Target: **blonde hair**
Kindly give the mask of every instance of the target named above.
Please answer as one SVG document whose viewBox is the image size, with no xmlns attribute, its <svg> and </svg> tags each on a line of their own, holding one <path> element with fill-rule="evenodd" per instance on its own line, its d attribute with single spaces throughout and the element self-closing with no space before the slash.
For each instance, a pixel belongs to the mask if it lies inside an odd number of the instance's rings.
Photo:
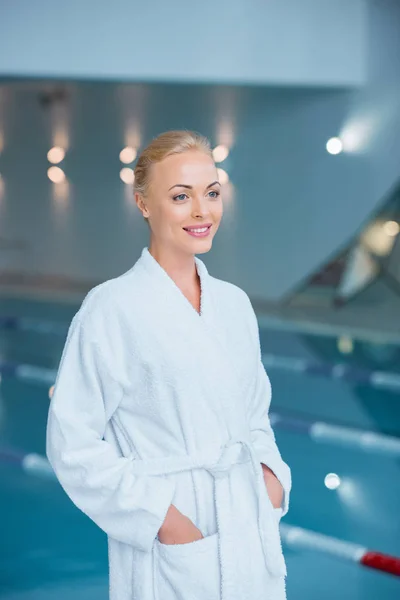
<svg viewBox="0 0 400 600">
<path fill-rule="evenodd" d="M 209 140 L 204 136 L 194 131 L 184 130 L 171 130 L 163 133 L 153 139 L 147 147 L 143 150 L 138 159 L 134 171 L 134 191 L 144 196 L 146 195 L 151 177 L 151 166 L 155 163 L 159 162 L 168 156 L 185 152 L 191 150 L 196 150 L 204 152 L 212 158 L 212 150 Z"/>
</svg>

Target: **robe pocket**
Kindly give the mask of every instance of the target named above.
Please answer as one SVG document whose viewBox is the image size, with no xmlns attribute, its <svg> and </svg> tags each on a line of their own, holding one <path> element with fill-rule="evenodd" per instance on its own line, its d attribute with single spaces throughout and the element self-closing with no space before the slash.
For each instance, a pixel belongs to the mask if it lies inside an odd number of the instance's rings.
<svg viewBox="0 0 400 600">
<path fill-rule="evenodd" d="M 182 544 L 163 544 L 156 537 L 155 544 L 155 584 L 158 594 L 156 599 L 160 600 L 212 600 L 220 600 L 220 574 L 219 551 L 219 534 L 217 532 L 199 540 Z"/>
</svg>

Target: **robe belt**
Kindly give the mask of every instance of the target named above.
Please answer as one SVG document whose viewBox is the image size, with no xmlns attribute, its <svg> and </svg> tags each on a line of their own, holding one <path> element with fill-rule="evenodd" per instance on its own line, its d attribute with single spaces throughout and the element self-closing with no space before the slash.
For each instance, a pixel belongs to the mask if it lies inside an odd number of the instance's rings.
<svg viewBox="0 0 400 600">
<path fill-rule="evenodd" d="M 234 543 L 231 530 L 234 524 L 230 519 L 230 515 L 223 503 L 224 491 L 230 492 L 227 484 L 229 472 L 234 465 L 251 462 L 254 473 L 258 503 L 258 529 L 266 566 L 272 576 L 286 576 L 286 566 L 282 550 L 279 529 L 273 507 L 266 489 L 262 469 L 251 440 L 242 436 L 235 438 L 231 438 L 222 446 L 196 453 L 146 459 L 136 459 L 133 454 L 128 456 L 132 461 L 135 475 L 160 475 L 176 473 L 199 468 L 206 469 L 214 478 L 214 487 L 218 529 L 220 536 L 221 551 L 223 600 L 229 600 L 229 577 L 225 579 L 225 572 L 229 565 L 224 563 L 225 549 L 228 553 Z M 243 453 L 243 448 L 248 451 Z"/>
</svg>

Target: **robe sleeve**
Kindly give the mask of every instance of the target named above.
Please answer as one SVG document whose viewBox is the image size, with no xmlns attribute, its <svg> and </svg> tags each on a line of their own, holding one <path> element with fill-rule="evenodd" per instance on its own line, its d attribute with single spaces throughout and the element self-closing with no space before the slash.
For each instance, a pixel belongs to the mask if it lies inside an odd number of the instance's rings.
<svg viewBox="0 0 400 600">
<path fill-rule="evenodd" d="M 108 366 L 113 357 L 106 361 L 102 356 L 98 343 L 89 335 L 80 319 L 75 315 L 69 330 L 59 366 L 48 413 L 46 436 L 46 455 L 61 486 L 76 506 L 96 523 L 109 536 L 144 551 L 150 551 L 172 501 L 176 484 L 167 479 L 133 474 L 133 460 L 119 455 L 114 446 L 103 439 L 111 404 L 117 405 L 123 393 L 120 384 L 111 374 Z"/>
<path fill-rule="evenodd" d="M 255 346 L 255 377 L 248 405 L 251 436 L 252 442 L 260 462 L 269 467 L 273 472 L 282 485 L 283 491 L 283 498 L 281 506 L 282 512 L 281 516 L 283 516 L 289 511 L 289 501 L 292 484 L 290 466 L 283 460 L 277 445 L 274 433 L 270 423 L 269 412 L 272 394 L 271 384 L 262 361 L 259 331 L 257 318 L 250 303 L 251 331 Z"/>
</svg>

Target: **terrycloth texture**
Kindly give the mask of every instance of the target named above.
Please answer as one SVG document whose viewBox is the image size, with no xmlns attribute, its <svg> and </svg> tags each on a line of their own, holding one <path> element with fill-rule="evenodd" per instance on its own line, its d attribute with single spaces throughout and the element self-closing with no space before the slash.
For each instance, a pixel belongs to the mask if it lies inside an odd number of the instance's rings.
<svg viewBox="0 0 400 600">
<path fill-rule="evenodd" d="M 70 500 L 108 534 L 110 600 L 285 600 L 286 567 L 280 541 L 279 520 L 288 511 L 292 472 L 280 455 L 268 417 L 271 395 L 270 381 L 262 364 L 257 320 L 247 294 L 237 286 L 211 276 L 202 260 L 194 257 L 201 282 L 201 311 L 197 312 L 171 278 L 145 247 L 136 263 L 129 271 L 90 290 L 70 325 L 50 404 L 47 426 L 47 457 Z M 201 529 L 204 538 L 188 544 L 170 545 L 160 543 L 157 534 L 172 503 Z M 284 488 L 283 508 L 273 509 L 263 478 L 261 462 L 272 468 Z"/>
</svg>

